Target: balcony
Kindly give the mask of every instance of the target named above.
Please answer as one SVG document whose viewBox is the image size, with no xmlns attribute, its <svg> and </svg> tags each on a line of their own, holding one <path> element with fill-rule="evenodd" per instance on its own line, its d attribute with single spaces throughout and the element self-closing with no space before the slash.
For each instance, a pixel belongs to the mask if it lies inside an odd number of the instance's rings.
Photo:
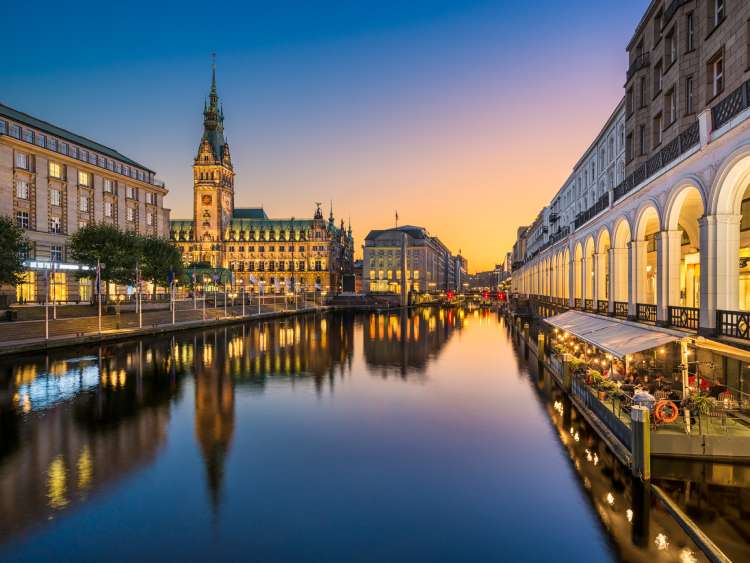
<svg viewBox="0 0 750 563">
<path fill-rule="evenodd" d="M 750 79 L 727 96 L 711 109 L 713 130 L 717 130 L 727 123 L 733 118 L 750 106 Z"/>
<path fill-rule="evenodd" d="M 630 81 L 633 76 L 641 69 L 646 68 L 650 65 L 650 59 L 649 52 L 645 52 L 636 57 L 629 67 L 627 71 L 626 78 L 626 83 Z"/>
<path fill-rule="evenodd" d="M 613 203 L 623 197 L 648 178 L 671 163 L 680 156 L 700 143 L 700 137 L 698 121 L 697 120 L 658 152 L 621 182 L 613 191 Z"/>
<path fill-rule="evenodd" d="M 574 222 L 575 228 L 578 229 L 578 228 L 609 207 L 609 194 L 605 193 L 589 209 L 578 214 Z"/>
</svg>

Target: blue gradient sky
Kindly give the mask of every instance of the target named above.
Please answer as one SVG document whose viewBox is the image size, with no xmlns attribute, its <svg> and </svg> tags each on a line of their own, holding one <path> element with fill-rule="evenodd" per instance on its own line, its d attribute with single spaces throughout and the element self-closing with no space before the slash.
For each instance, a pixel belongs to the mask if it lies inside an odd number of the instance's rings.
<svg viewBox="0 0 750 563">
<path fill-rule="evenodd" d="M 333 200 L 336 217 L 351 217 L 358 247 L 369 229 L 392 225 L 395 208 L 402 223 L 421 224 L 469 259 L 471 271 L 489 268 L 511 247 L 517 225 L 529 222 L 559 187 L 622 95 L 626 61 L 625 46 L 648 1 L 601 0 L 513 2 L 414 0 L 407 2 L 147 2 L 107 3 L 80 1 L 64 5 L 57 2 L 10 3 L 4 7 L 5 22 L 33 21 L 32 25 L 8 25 L 3 29 L 7 53 L 1 64 L 0 101 L 111 146 L 157 171 L 171 190 L 166 202 L 177 218 L 192 214 L 192 161 L 201 133 L 202 105 L 210 84 L 210 52 L 217 52 L 219 93 L 224 105 L 227 132 L 237 173 L 237 205 L 264 205 L 271 216 L 310 216 L 316 202 Z"/>
</svg>

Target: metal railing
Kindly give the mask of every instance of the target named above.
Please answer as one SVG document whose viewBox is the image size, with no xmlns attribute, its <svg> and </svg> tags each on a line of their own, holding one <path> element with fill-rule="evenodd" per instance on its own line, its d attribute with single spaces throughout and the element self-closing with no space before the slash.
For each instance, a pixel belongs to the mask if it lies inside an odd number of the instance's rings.
<svg viewBox="0 0 750 563">
<path fill-rule="evenodd" d="M 594 217 L 609 207 L 609 194 L 605 193 L 588 209 L 578 214 L 575 219 L 574 224 L 575 228 L 577 229 Z"/>
<path fill-rule="evenodd" d="M 750 340 L 750 311 L 735 311 L 717 310 L 717 323 L 716 321 L 717 333 L 720 336 L 727 336 L 746 340 Z"/>
<path fill-rule="evenodd" d="M 698 308 L 677 306 L 669 306 L 669 321 L 670 325 L 677 328 L 681 328 L 693 330 L 698 330 L 699 324 L 700 311 Z"/>
<path fill-rule="evenodd" d="M 583 300 L 579 298 L 575 298 L 574 301 L 574 308 L 577 309 L 582 309 L 583 307 Z"/>
<path fill-rule="evenodd" d="M 606 315 L 608 312 L 609 305 L 608 300 L 598 300 L 597 303 L 597 308 L 596 312 L 600 314 Z"/>
<path fill-rule="evenodd" d="M 628 302 L 624 302 L 614 301 L 614 316 L 618 318 L 626 319 L 628 316 Z"/>
<path fill-rule="evenodd" d="M 657 306 L 654 304 L 649 304 L 637 303 L 636 308 L 636 319 L 639 321 L 652 322 L 656 323 L 657 313 Z"/>
<path fill-rule="evenodd" d="M 619 200 L 641 183 L 648 178 L 689 150 L 700 143 L 700 134 L 697 120 L 692 124 L 646 162 L 639 167 L 614 188 L 613 193 L 613 202 Z"/>
<path fill-rule="evenodd" d="M 649 66 L 650 62 L 650 56 L 649 52 L 645 52 L 636 57 L 629 67 L 626 74 L 626 82 L 629 82 L 634 75 L 640 70 Z"/>
<path fill-rule="evenodd" d="M 728 95 L 711 109 L 712 117 L 713 130 L 718 129 L 728 122 L 734 117 L 750 106 L 750 80 L 744 83 L 738 88 Z"/>
<path fill-rule="evenodd" d="M 584 302 L 584 310 L 591 312 L 595 312 L 594 305 L 594 300 L 592 299 L 585 299 Z"/>
</svg>

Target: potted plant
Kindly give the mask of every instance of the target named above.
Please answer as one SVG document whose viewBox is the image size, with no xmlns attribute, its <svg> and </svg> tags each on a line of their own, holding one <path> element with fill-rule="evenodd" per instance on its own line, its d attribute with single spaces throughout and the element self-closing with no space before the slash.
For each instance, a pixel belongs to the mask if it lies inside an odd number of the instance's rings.
<svg viewBox="0 0 750 563">
<path fill-rule="evenodd" d="M 689 407 L 691 411 L 696 413 L 698 417 L 699 431 L 702 435 L 702 419 L 704 415 L 708 415 L 717 405 L 717 399 L 706 394 L 700 392 L 690 396 L 689 401 Z"/>
</svg>

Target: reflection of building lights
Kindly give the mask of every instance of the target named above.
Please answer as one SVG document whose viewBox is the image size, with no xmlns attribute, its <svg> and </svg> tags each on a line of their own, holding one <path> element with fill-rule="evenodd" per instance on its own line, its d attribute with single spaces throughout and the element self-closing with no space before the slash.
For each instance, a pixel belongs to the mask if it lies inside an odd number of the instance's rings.
<svg viewBox="0 0 750 563">
<path fill-rule="evenodd" d="M 58 455 L 52 462 L 49 467 L 47 474 L 48 495 L 49 506 L 54 509 L 61 509 L 67 506 L 68 502 L 66 495 L 67 483 L 67 473 L 62 456 Z"/>
<path fill-rule="evenodd" d="M 91 484 L 93 473 L 93 466 L 90 449 L 88 445 L 86 445 L 81 452 L 77 463 L 78 483 L 78 490 L 86 490 Z"/>
<path fill-rule="evenodd" d="M 658 550 L 666 550 L 669 546 L 669 542 L 667 536 L 662 533 L 658 533 L 654 541 L 655 545 L 656 545 Z"/>
<path fill-rule="evenodd" d="M 696 563 L 699 561 L 693 551 L 688 548 L 683 548 L 679 554 L 679 559 L 681 563 Z"/>
<path fill-rule="evenodd" d="M 608 492 L 606 497 L 606 501 L 611 507 L 614 503 L 615 499 L 612 493 L 610 492 Z"/>
<path fill-rule="evenodd" d="M 628 522 L 632 522 L 633 517 L 633 513 L 632 509 L 628 508 L 626 511 L 626 517 L 628 521 Z"/>
<path fill-rule="evenodd" d="M 594 452 L 593 458 L 593 462 L 594 466 L 597 466 L 599 461 L 598 455 L 595 453 Z"/>
</svg>

